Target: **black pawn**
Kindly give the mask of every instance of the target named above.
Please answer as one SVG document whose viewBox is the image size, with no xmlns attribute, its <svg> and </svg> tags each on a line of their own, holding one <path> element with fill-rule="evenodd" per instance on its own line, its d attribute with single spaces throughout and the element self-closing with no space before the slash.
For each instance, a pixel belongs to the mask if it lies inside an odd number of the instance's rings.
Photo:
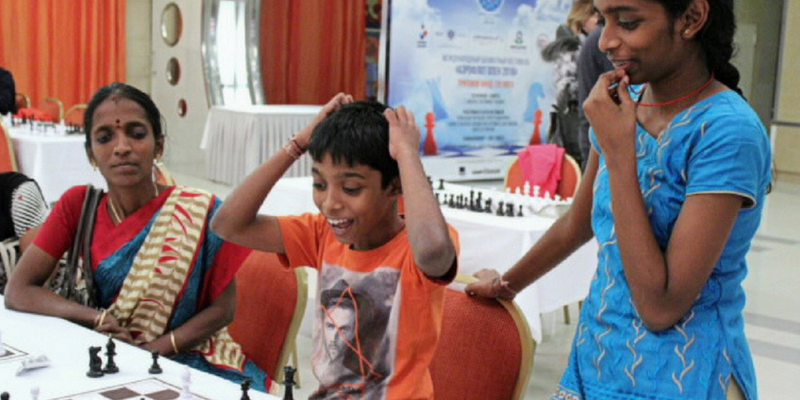
<svg viewBox="0 0 800 400">
<path fill-rule="evenodd" d="M 90 368 L 86 375 L 93 378 L 100 377 L 104 375 L 102 368 L 102 360 L 98 354 L 103 347 L 98 346 L 96 347 L 89 347 L 89 354 L 90 358 L 89 365 Z"/>
<path fill-rule="evenodd" d="M 249 379 L 245 379 L 241 384 L 241 388 L 242 394 L 240 400 L 250 400 L 249 394 L 248 392 L 250 388 L 251 382 Z"/>
<path fill-rule="evenodd" d="M 115 344 L 112 338 L 109 339 L 106 345 L 106 351 L 107 361 L 103 371 L 105 373 L 111 374 L 119 372 L 119 370 L 114 360 L 114 356 L 116 355 L 115 348 Z"/>
<path fill-rule="evenodd" d="M 519 210 L 517 215 L 518 217 L 522 217 L 524 216 L 523 213 L 523 206 L 521 205 L 519 205 Z"/>
<path fill-rule="evenodd" d="M 500 201 L 498 204 L 497 210 L 496 213 L 497 216 L 504 216 L 505 209 L 504 208 L 504 202 Z"/>
<path fill-rule="evenodd" d="M 438 190 L 444 190 L 444 179 L 439 179 L 439 183 Z"/>
<path fill-rule="evenodd" d="M 0 394 L 0 400 L 9 400 L 10 398 L 10 396 L 8 392 L 2 392 L 4 393 Z"/>
<path fill-rule="evenodd" d="M 151 353 L 153 362 L 148 371 L 151 374 L 160 374 L 163 372 L 158 362 L 159 355 L 158 351 L 154 351 Z"/>
<path fill-rule="evenodd" d="M 283 400 L 293 400 L 293 391 L 292 393 L 293 388 L 296 383 L 294 379 L 294 374 L 295 376 L 296 369 L 290 366 L 284 366 L 284 380 L 283 382 L 285 390 Z"/>
</svg>

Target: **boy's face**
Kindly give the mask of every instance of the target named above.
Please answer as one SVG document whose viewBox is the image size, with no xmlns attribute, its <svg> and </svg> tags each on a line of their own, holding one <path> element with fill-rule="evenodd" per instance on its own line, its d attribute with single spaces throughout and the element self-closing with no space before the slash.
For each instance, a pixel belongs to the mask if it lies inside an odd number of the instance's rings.
<svg viewBox="0 0 800 400">
<path fill-rule="evenodd" d="M 320 211 L 326 218 L 338 240 L 343 243 L 350 244 L 354 250 L 367 250 L 377 248 L 391 240 L 402 225 L 402 221 L 398 215 L 395 206 L 399 193 L 394 184 L 390 184 L 384 189 L 381 185 L 382 176 L 380 172 L 366 165 L 358 164 L 351 167 L 344 162 L 338 164 L 334 163 L 330 155 L 326 153 L 321 162 L 314 162 L 312 169 L 313 183 L 313 199 Z"/>
</svg>

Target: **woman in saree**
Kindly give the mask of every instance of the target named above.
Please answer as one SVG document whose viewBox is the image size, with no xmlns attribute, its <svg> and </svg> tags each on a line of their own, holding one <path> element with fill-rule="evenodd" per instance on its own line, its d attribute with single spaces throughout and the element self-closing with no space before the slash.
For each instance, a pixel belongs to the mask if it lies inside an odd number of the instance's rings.
<svg viewBox="0 0 800 400">
<path fill-rule="evenodd" d="M 265 391 L 269 383 L 265 373 L 244 355 L 241 348 L 229 335 L 226 327 L 234 318 L 236 295 L 235 274 L 250 250 L 223 240 L 210 230 L 209 221 L 222 202 L 214 196 L 197 189 L 156 184 L 154 167 L 163 152 L 165 139 L 161 124 L 161 114 L 148 95 L 129 85 L 114 83 L 100 89 L 92 98 L 85 113 L 86 152 L 90 162 L 105 178 L 108 190 L 100 199 L 96 209 L 89 258 L 83 253 L 83 261 L 91 264 L 92 278 L 88 292 L 97 308 L 70 301 L 49 290 L 45 284 L 57 268 L 58 262 L 76 238 L 87 186 L 75 186 L 63 195 L 43 225 L 32 245 L 24 254 L 8 283 L 5 302 L 8 309 L 61 317 L 153 352 L 172 357 L 177 361 L 236 382 L 250 379 L 254 388 Z"/>
</svg>

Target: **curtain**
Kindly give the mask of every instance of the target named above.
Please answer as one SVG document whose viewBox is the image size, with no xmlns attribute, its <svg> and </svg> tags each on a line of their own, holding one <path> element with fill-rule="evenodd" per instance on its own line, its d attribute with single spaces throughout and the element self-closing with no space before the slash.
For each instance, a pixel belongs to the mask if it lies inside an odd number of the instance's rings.
<svg viewBox="0 0 800 400">
<path fill-rule="evenodd" d="M 114 81 L 124 81 L 126 76 L 126 0 L 0 0 L 0 64 L 13 73 L 17 91 L 29 95 L 33 107 L 38 107 L 45 97 L 58 97 L 64 104 L 65 110 L 74 104 L 87 103 L 94 92 L 100 87 Z"/>
<path fill-rule="evenodd" d="M 366 70 L 365 65 L 366 31 L 366 0 L 263 0 L 261 22 L 261 51 L 262 75 L 267 104 L 324 104 L 339 91 L 351 94 L 358 100 L 366 97 Z"/>
</svg>

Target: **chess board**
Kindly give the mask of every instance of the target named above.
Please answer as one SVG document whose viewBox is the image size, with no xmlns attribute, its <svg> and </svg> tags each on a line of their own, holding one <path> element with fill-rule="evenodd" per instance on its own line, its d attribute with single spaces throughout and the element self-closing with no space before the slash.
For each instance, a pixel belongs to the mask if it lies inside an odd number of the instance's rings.
<svg viewBox="0 0 800 400">
<path fill-rule="evenodd" d="M 65 397 L 60 397 L 52 400 L 156 400 L 163 400 L 178 399 L 180 396 L 180 388 L 155 378 L 149 378 L 139 381 L 135 381 L 130 383 L 72 395 Z M 197 400 L 211 400 L 204 397 L 193 395 L 192 399 Z"/>
<path fill-rule="evenodd" d="M 28 353 L 24 352 L 6 344 L 3 346 L 4 350 L 2 354 L 0 354 L 0 364 L 1 364 L 21 359 L 27 357 Z"/>
</svg>

